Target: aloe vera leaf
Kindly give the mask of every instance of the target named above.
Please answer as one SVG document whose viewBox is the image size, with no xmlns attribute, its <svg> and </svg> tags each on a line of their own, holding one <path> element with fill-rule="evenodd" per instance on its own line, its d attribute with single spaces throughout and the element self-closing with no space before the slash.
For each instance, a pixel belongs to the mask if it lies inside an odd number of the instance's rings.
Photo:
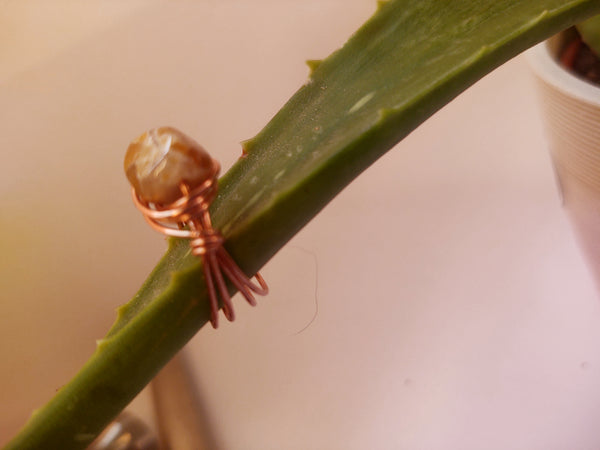
<svg viewBox="0 0 600 450">
<path fill-rule="evenodd" d="M 436 0 L 394 0 L 380 5 L 375 15 L 357 31 L 343 47 L 321 62 L 311 64 L 313 70 L 308 81 L 257 136 L 243 144 L 246 154 L 220 181 L 220 192 L 212 207 L 214 223 L 225 234 L 227 249 L 247 273 L 255 272 L 342 189 L 379 157 L 442 106 L 484 75 L 526 48 L 575 23 L 600 12 L 598 0 L 540 0 L 533 2 L 518 0 L 458 0 L 443 2 Z M 132 301 L 121 308 L 116 322 L 82 370 L 45 406 L 34 414 L 24 428 L 8 445 L 7 449 L 50 448 L 83 448 L 151 379 L 164 364 L 209 320 L 209 308 L 199 262 L 190 256 L 187 242 L 172 240 L 166 254 Z"/>
<path fill-rule="evenodd" d="M 600 16 L 597 16 L 578 24 L 577 27 L 584 41 L 596 54 L 600 56 Z"/>
</svg>

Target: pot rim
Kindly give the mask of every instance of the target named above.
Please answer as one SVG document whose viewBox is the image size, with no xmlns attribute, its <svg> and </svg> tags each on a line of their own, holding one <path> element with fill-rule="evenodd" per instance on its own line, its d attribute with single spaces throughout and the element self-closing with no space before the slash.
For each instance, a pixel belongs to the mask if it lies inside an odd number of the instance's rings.
<svg viewBox="0 0 600 450">
<path fill-rule="evenodd" d="M 551 53 L 552 41 L 550 40 L 539 44 L 529 50 L 527 55 L 529 63 L 536 75 L 556 89 L 561 91 L 570 96 L 589 104 L 600 106 L 600 87 L 594 85 L 576 76 L 561 66 Z"/>
</svg>

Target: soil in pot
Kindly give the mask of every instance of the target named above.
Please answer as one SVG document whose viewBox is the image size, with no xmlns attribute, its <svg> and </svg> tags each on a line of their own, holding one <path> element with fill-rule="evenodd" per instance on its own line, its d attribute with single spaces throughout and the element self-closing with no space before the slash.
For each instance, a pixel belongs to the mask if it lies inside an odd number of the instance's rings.
<svg viewBox="0 0 600 450">
<path fill-rule="evenodd" d="M 580 77 L 594 84 L 600 86 L 600 57 L 582 40 L 581 36 L 574 27 L 568 31 L 568 38 L 560 54 L 559 60 L 563 66 L 576 74 Z"/>
</svg>

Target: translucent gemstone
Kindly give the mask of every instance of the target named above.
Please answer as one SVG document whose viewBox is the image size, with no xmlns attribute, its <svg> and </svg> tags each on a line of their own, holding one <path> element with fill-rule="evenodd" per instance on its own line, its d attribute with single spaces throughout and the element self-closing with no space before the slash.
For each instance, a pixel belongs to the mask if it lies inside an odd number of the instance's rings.
<svg viewBox="0 0 600 450">
<path fill-rule="evenodd" d="M 203 183 L 210 176 L 214 164 L 212 159 L 205 149 L 192 139 L 173 127 L 160 127 L 144 133 L 130 144 L 125 155 L 124 168 L 128 179 L 140 198 L 150 203 L 167 204 L 174 202 L 182 196 L 181 187 L 183 183 L 191 190 Z"/>
</svg>

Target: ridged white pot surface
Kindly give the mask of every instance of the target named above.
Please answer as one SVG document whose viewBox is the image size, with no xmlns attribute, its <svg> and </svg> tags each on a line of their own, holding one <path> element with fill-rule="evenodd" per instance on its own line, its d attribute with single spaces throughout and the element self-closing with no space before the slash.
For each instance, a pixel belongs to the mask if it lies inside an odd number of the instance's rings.
<svg viewBox="0 0 600 450">
<path fill-rule="evenodd" d="M 563 200 L 583 250 L 587 257 L 597 283 L 600 287 L 600 88 L 573 75 L 559 65 L 555 57 L 561 45 L 561 35 L 531 49 L 530 60 L 538 81 L 542 109 L 549 138 L 550 150 Z"/>
</svg>

